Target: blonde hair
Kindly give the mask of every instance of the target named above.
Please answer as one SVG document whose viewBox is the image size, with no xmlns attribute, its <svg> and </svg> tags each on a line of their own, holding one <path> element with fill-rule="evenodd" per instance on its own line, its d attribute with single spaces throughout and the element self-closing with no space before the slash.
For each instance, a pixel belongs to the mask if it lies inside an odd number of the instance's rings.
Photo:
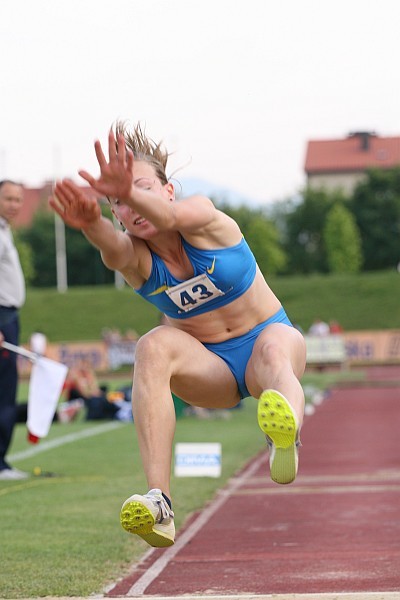
<svg viewBox="0 0 400 600">
<path fill-rule="evenodd" d="M 139 122 L 129 131 L 125 121 L 117 121 L 114 127 L 116 136 L 120 134 L 124 136 L 126 147 L 132 151 L 133 155 L 136 160 L 146 162 L 153 166 L 157 176 L 163 185 L 169 182 L 166 173 L 166 167 L 169 155 L 166 149 L 162 147 L 162 142 L 157 143 L 146 136 L 145 131 Z"/>
</svg>

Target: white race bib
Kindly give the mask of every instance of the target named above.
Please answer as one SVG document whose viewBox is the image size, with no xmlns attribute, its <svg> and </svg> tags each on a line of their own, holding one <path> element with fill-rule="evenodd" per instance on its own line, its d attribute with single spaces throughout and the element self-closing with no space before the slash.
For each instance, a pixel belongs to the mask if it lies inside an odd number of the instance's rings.
<svg viewBox="0 0 400 600">
<path fill-rule="evenodd" d="M 226 295 L 215 286 L 205 273 L 177 285 L 166 290 L 166 293 L 178 308 L 183 312 L 187 312 L 219 296 Z"/>
</svg>

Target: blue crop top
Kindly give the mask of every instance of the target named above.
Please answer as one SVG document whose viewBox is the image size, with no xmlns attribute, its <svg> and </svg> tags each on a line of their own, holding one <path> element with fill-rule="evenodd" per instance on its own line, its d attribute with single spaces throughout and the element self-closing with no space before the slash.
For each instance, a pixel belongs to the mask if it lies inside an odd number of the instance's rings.
<svg viewBox="0 0 400 600">
<path fill-rule="evenodd" d="M 231 247 L 211 250 L 207 250 L 195 248 L 182 238 L 183 247 L 193 267 L 194 276 L 187 280 L 180 280 L 172 275 L 160 257 L 152 251 L 152 267 L 149 279 L 135 292 L 154 305 L 163 313 L 172 318 L 183 319 L 219 308 L 231 302 L 246 292 L 254 280 L 256 272 L 256 262 L 253 254 L 244 238 L 238 244 Z"/>
</svg>

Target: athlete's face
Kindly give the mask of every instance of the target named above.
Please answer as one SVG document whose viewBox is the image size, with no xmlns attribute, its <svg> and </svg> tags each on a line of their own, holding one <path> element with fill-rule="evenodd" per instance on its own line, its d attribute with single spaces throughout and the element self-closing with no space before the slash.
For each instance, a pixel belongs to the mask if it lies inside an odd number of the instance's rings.
<svg viewBox="0 0 400 600">
<path fill-rule="evenodd" d="M 143 161 L 137 161 L 134 166 L 134 185 L 137 189 L 150 191 L 160 196 L 167 202 L 169 202 L 174 199 L 174 189 L 171 183 L 163 184 L 157 177 L 154 167 L 148 163 Z M 149 239 L 158 231 L 155 227 L 132 208 L 125 204 L 121 204 L 118 200 L 113 199 L 111 202 L 113 212 L 120 223 L 124 226 L 126 230 L 134 235 L 143 239 Z"/>
</svg>

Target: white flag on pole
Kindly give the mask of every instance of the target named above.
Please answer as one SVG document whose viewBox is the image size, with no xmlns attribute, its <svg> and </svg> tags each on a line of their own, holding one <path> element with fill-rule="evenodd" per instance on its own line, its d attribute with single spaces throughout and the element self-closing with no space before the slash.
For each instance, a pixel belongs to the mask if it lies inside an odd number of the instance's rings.
<svg viewBox="0 0 400 600">
<path fill-rule="evenodd" d="M 33 363 L 29 385 L 27 426 L 28 430 L 28 438 L 32 443 L 36 443 L 39 438 L 47 436 L 49 430 L 57 407 L 58 402 L 66 377 L 69 368 L 66 365 L 38 355 L 22 347 L 3 341 L 2 346 L 7 349 L 30 359 Z"/>
<path fill-rule="evenodd" d="M 27 427 L 30 434 L 39 438 L 47 436 L 49 430 L 57 407 L 58 402 L 65 380 L 69 368 L 65 365 L 44 357 L 38 357 L 32 368 L 29 386 L 28 409 Z"/>
</svg>

